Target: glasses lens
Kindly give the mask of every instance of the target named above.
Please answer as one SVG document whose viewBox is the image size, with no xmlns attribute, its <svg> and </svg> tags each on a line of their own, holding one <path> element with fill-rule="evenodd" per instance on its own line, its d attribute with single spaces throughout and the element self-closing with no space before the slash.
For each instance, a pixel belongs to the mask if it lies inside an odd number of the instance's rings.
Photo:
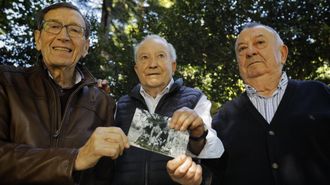
<svg viewBox="0 0 330 185">
<path fill-rule="evenodd" d="M 61 25 L 63 24 L 56 22 L 51 21 L 47 22 L 44 22 L 43 27 L 43 28 L 45 31 L 50 33 L 57 34 L 61 31 L 63 26 Z"/>
<path fill-rule="evenodd" d="M 68 25 L 67 28 L 68 34 L 72 37 L 82 37 L 84 33 L 84 29 L 82 27 L 75 25 Z"/>
<path fill-rule="evenodd" d="M 76 25 L 67 25 L 63 26 L 61 23 L 53 21 L 45 21 L 43 25 L 43 28 L 46 32 L 54 34 L 59 34 L 64 26 L 65 28 L 66 26 L 67 33 L 68 33 L 70 37 L 82 37 L 84 34 L 84 28 L 80 26 Z"/>
</svg>

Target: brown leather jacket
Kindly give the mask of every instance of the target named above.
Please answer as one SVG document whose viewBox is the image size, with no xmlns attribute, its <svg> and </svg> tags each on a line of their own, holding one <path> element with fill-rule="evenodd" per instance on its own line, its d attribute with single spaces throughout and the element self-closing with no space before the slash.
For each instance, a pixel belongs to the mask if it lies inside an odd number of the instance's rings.
<svg viewBox="0 0 330 185">
<path fill-rule="evenodd" d="M 58 91 L 45 70 L 41 65 L 30 68 L 17 68 L 10 66 L 0 66 L 0 185 L 21 184 L 101 184 L 105 184 L 109 183 L 111 160 L 108 158 L 103 158 L 94 168 L 81 172 L 73 172 L 74 162 L 79 148 L 85 143 L 96 127 L 101 126 L 109 126 L 113 125 L 113 112 L 115 107 L 115 103 L 113 99 L 95 86 L 95 80 L 89 72 L 83 68 L 79 68 L 83 75 L 83 80 L 78 86 L 68 99 L 66 107 L 62 118 L 61 107 Z"/>
</svg>

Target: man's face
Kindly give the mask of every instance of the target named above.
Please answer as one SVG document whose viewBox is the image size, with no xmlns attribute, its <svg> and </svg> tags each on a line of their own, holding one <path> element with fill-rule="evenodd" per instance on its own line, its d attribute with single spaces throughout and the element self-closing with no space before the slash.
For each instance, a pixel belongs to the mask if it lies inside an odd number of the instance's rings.
<svg viewBox="0 0 330 185">
<path fill-rule="evenodd" d="M 258 27 L 248 28 L 242 31 L 239 35 L 236 42 L 236 46 L 235 50 L 239 68 L 240 74 L 244 81 L 248 83 L 252 80 L 256 80 L 260 77 L 264 77 L 266 76 L 277 79 L 281 76 L 282 67 L 286 60 L 287 54 L 287 47 L 278 43 L 277 42 L 273 33 L 269 30 L 261 26 L 256 26 Z"/>
<path fill-rule="evenodd" d="M 70 37 L 65 27 L 63 27 L 59 34 L 49 33 L 44 30 L 45 29 L 35 31 L 35 36 L 36 46 L 37 50 L 41 51 L 43 58 L 44 62 L 48 68 L 74 68 L 76 64 L 80 58 L 85 56 L 88 52 L 89 44 L 89 40 L 84 37 L 86 36 L 78 37 Z M 44 17 L 44 21 L 52 21 L 60 23 L 63 25 L 76 25 L 85 28 L 85 23 L 81 15 L 76 11 L 72 9 L 66 8 L 57 8 L 47 12 Z"/>
<path fill-rule="evenodd" d="M 146 91 L 157 91 L 159 92 L 163 90 L 171 80 L 172 76 L 176 69 L 176 62 L 171 59 L 169 51 L 167 44 L 162 41 L 158 39 L 150 39 L 143 42 L 140 46 L 137 51 L 137 55 L 136 63 L 134 68 L 137 75 L 139 79 L 141 84 Z"/>
</svg>

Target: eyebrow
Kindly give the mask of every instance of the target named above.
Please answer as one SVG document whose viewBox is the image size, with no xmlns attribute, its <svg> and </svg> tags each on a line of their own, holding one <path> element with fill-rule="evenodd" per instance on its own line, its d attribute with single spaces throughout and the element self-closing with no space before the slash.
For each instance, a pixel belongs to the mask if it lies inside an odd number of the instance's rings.
<svg viewBox="0 0 330 185">
<path fill-rule="evenodd" d="M 257 35 L 255 38 L 265 37 L 264 36 L 264 34 L 260 33 L 262 34 Z"/>
<path fill-rule="evenodd" d="M 261 33 L 256 36 L 253 38 L 259 38 L 264 37 L 264 34 Z M 246 44 L 243 42 L 239 42 L 239 44 L 238 42 L 236 46 L 239 47 L 241 45 Z"/>
<path fill-rule="evenodd" d="M 160 50 L 156 52 L 157 54 L 162 53 L 166 54 L 169 53 L 165 50 Z"/>
<path fill-rule="evenodd" d="M 146 52 L 140 52 L 142 53 L 137 53 L 137 55 L 138 57 L 144 55 L 150 55 Z"/>
<path fill-rule="evenodd" d="M 74 25 L 79 26 L 83 28 L 84 28 L 84 26 L 74 22 L 73 23 L 65 24 L 64 24 L 60 21 L 56 19 L 46 19 L 48 20 L 43 20 L 49 22 L 49 21 L 58 22 L 56 23 L 61 23 L 63 25 Z"/>
</svg>

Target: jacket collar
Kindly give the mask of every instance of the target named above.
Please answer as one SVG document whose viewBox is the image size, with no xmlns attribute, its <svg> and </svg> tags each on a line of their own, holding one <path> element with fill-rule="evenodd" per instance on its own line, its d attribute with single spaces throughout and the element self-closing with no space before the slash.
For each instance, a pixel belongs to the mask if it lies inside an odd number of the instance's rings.
<svg viewBox="0 0 330 185">
<path fill-rule="evenodd" d="M 96 83 L 97 81 L 94 77 L 89 71 L 86 67 L 83 66 L 79 63 L 77 63 L 75 69 L 76 67 L 76 71 L 78 71 L 80 73 L 81 77 L 81 82 L 84 83 L 88 84 L 91 83 Z M 42 57 L 42 55 L 38 58 L 36 67 L 44 71 L 47 76 L 49 76 L 48 73 L 48 71 L 46 67 L 43 62 Z"/>
<path fill-rule="evenodd" d="M 180 89 L 181 86 L 183 86 L 183 82 L 182 78 L 178 78 L 180 79 L 175 80 L 171 87 L 170 88 L 168 93 L 165 94 L 173 94 L 171 93 L 175 92 Z M 130 96 L 137 99 L 143 99 L 141 94 L 140 93 L 141 85 L 140 83 L 138 84 L 133 88 L 129 94 L 129 96 Z"/>
</svg>

